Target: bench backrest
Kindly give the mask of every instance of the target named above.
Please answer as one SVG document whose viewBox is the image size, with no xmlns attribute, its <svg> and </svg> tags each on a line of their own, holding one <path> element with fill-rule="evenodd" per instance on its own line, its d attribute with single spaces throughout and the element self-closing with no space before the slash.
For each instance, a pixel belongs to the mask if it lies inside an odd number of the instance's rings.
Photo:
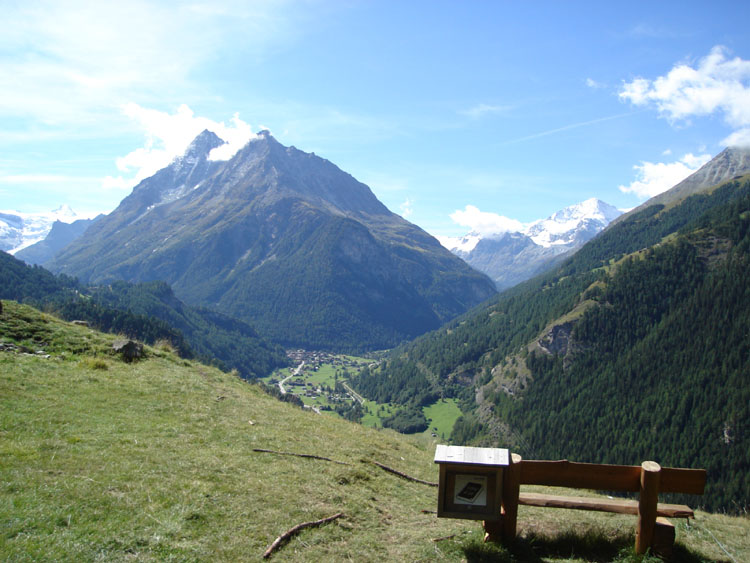
<svg viewBox="0 0 750 563">
<path fill-rule="evenodd" d="M 642 466 L 609 465 L 573 462 L 565 460 L 556 461 L 518 460 L 520 484 L 551 486 L 609 491 L 637 492 L 641 490 Z M 674 493 L 703 494 L 706 481 L 706 471 L 702 469 L 690 469 L 661 467 L 658 489 L 658 493 Z"/>
</svg>

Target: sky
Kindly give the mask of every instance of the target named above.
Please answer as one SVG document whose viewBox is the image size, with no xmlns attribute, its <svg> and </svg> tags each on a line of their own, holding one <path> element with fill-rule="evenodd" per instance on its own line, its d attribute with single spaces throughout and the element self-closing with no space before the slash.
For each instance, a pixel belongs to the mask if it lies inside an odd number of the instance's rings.
<svg viewBox="0 0 750 563">
<path fill-rule="evenodd" d="M 67 203 L 82 217 L 112 211 L 139 181 L 170 163 L 202 129 L 212 129 L 230 144 L 214 158 L 225 159 L 262 129 L 269 129 L 278 141 L 324 157 L 369 186 L 388 208 L 437 236 L 460 236 L 472 230 L 497 232 L 546 217 L 567 206 L 595 197 L 626 210 L 679 182 L 728 145 L 750 145 L 750 2 L 571 2 L 328 0 L 195 0 L 191 2 L 0 0 L 3 16 L 0 38 L 0 209 L 37 214 Z"/>
</svg>

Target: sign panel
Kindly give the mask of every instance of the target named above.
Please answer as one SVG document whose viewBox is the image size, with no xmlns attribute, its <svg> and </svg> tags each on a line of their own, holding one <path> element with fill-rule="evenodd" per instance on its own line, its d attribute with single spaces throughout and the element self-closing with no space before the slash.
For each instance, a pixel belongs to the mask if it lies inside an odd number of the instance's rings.
<svg viewBox="0 0 750 563">
<path fill-rule="evenodd" d="M 509 453 L 507 449 L 438 445 L 435 454 L 435 462 L 440 464 L 440 475 L 438 497 L 438 517 L 444 517 L 487 520 L 488 521 L 500 519 L 503 469 L 509 465 Z"/>
</svg>

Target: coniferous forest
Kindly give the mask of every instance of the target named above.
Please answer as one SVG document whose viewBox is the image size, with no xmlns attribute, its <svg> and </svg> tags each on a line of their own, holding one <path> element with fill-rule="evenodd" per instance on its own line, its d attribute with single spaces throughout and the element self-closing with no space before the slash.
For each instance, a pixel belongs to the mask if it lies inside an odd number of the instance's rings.
<svg viewBox="0 0 750 563">
<path fill-rule="evenodd" d="M 611 227 L 553 272 L 505 292 L 487 307 L 474 310 L 447 326 L 397 350 L 379 369 L 361 375 L 357 388 L 365 395 L 382 396 L 411 405 L 412 388 L 418 380 L 420 392 L 460 397 L 465 415 L 454 427 L 454 443 L 509 446 L 529 459 L 567 459 L 600 463 L 637 464 L 650 458 L 665 466 L 706 468 L 709 476 L 704 497 L 681 500 L 715 510 L 746 511 L 750 501 L 750 297 L 750 181 L 746 178 L 733 180 L 710 193 L 692 196 L 674 207 L 653 206 Z"/>
</svg>

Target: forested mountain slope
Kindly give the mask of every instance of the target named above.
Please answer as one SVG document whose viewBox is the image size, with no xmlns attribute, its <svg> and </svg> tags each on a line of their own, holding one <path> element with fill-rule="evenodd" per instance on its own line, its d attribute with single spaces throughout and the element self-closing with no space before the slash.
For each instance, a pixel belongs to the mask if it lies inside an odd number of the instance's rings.
<svg viewBox="0 0 750 563">
<path fill-rule="evenodd" d="M 6 253 L 0 251 L 0 297 L 33 304 L 68 320 L 84 320 L 99 330 L 122 334 L 152 344 L 160 340 L 169 341 L 182 356 L 197 357 L 226 369 L 236 369 L 243 377 L 251 378 L 264 376 L 287 362 L 283 349 L 266 341 L 249 325 L 208 309 L 189 307 L 176 298 L 169 287 L 163 282 L 136 284 L 117 282 L 103 286 L 84 286 L 74 279 L 64 275 L 57 276 L 38 266 L 29 266 Z"/>
<path fill-rule="evenodd" d="M 694 195 L 666 210 L 660 205 L 651 206 L 608 229 L 552 273 L 533 280 L 499 296 L 492 305 L 477 310 L 399 350 L 378 370 L 364 375 L 357 386 L 363 394 L 386 391 L 396 399 L 411 400 L 397 392 L 419 379 L 421 393 L 441 393 L 463 397 L 466 415 L 453 430 L 456 443 L 499 443 L 512 446 L 528 458 L 567 458 L 590 462 L 637 463 L 649 458 L 671 466 L 705 467 L 710 473 L 705 497 L 699 501 L 712 508 L 744 510 L 750 499 L 750 289 L 750 181 L 745 176 L 702 194 Z"/>
</svg>

